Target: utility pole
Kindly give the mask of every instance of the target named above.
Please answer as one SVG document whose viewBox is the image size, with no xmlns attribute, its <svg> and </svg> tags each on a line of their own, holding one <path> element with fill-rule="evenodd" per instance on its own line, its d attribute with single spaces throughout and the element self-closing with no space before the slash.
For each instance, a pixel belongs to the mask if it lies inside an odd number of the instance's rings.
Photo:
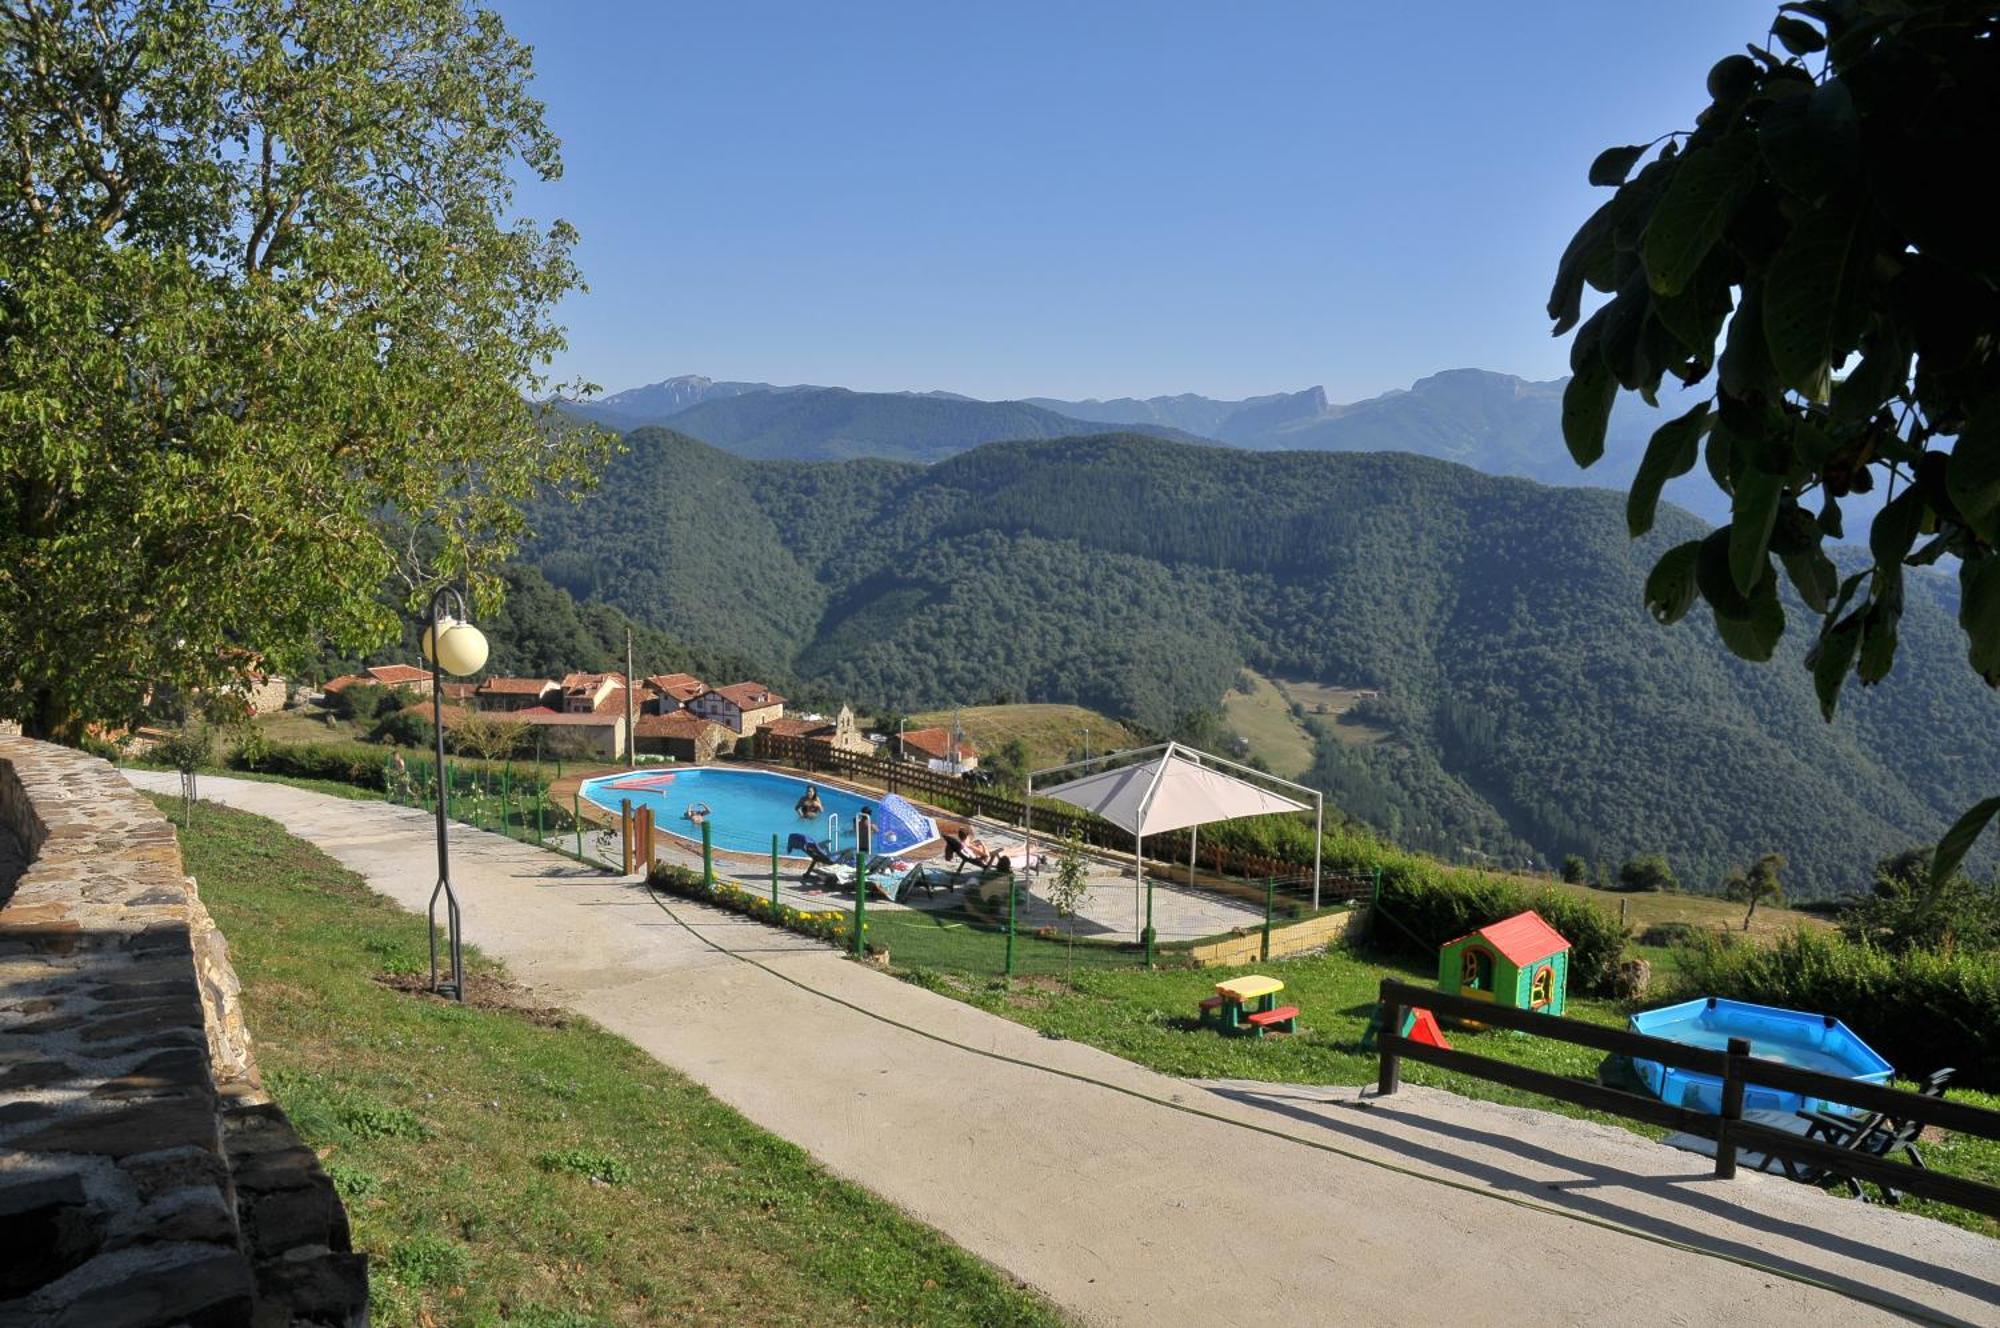
<svg viewBox="0 0 2000 1328">
<path fill-rule="evenodd" d="M 628 625 L 627 632 L 627 667 L 625 673 L 625 684 L 626 753 L 628 769 L 636 769 L 636 737 L 634 712 L 636 681 L 634 674 L 632 631 Z"/>
</svg>

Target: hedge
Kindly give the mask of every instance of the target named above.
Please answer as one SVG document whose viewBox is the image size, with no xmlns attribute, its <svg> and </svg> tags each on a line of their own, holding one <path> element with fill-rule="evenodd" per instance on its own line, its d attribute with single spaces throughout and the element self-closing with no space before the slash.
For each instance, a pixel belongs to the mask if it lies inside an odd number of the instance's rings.
<svg viewBox="0 0 2000 1328">
<path fill-rule="evenodd" d="M 648 888 L 724 908 L 801 934 L 844 946 L 852 935 L 851 914 L 844 910 L 804 910 L 773 901 L 766 895 L 752 892 L 726 881 L 707 882 L 701 873 L 677 865 L 655 863 L 648 876 Z"/>
<path fill-rule="evenodd" d="M 1947 957 L 1934 951 L 1916 950 L 1897 955 L 1829 933 L 1800 929 L 1771 943 L 1755 944 L 1704 934 L 1677 951 L 1686 996 L 1718 996 L 1836 1016 L 1889 1060 L 1903 1078 L 1916 1080 L 1946 1065 L 1957 1069 L 1957 1084 L 2000 1092 L 2000 953 L 1961 953 Z"/>
<path fill-rule="evenodd" d="M 230 768 L 288 776 L 342 782 L 379 791 L 386 791 L 385 773 L 392 755 L 389 750 L 359 743 L 266 744 L 256 747 L 240 747 L 230 753 L 228 763 Z"/>
<path fill-rule="evenodd" d="M 1628 929 L 1587 901 L 1552 890 L 1530 893 L 1507 879 L 1449 870 L 1413 857 L 1385 861 L 1377 904 L 1381 917 L 1370 925 L 1375 944 L 1419 958 L 1434 959 L 1439 947 L 1484 926 L 1532 908 L 1571 943 L 1568 979 L 1573 990 L 1601 994 L 1612 990 L 1629 935 Z"/>
</svg>

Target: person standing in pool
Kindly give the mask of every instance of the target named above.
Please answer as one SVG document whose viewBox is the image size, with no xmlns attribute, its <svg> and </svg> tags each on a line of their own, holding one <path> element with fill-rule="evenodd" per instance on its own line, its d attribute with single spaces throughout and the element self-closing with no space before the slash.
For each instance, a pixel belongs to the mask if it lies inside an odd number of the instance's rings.
<svg viewBox="0 0 2000 1328">
<path fill-rule="evenodd" d="M 822 813 L 823 805 L 815 785 L 808 784 L 806 791 L 795 804 L 795 812 L 800 819 L 809 821 L 817 819 Z"/>
</svg>

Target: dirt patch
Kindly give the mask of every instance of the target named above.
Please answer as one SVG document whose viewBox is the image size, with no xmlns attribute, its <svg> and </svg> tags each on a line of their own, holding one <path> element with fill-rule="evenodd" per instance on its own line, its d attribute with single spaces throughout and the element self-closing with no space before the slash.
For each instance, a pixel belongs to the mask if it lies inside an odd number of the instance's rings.
<svg viewBox="0 0 2000 1328">
<path fill-rule="evenodd" d="M 565 1010 L 540 1004 L 526 987 L 479 973 L 467 973 L 465 979 L 465 1006 L 478 1009 L 504 1011 L 518 1015 L 539 1026 L 554 1028 L 567 1027 L 573 1018 Z M 376 975 L 375 981 L 380 985 L 421 999 L 444 1002 L 450 999 L 431 991 L 428 974 L 383 972 Z"/>
</svg>

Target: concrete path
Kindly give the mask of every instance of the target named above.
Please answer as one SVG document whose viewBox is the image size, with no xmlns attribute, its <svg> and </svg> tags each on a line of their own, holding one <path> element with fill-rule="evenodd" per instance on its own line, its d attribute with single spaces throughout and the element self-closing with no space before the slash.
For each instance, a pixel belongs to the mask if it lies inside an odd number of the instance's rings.
<svg viewBox="0 0 2000 1328">
<path fill-rule="evenodd" d="M 2000 1244 L 1890 1209 L 1844 1201 L 1768 1176 L 1715 1182 L 1703 1160 L 1614 1129 L 1412 1089 L 1378 1102 L 1351 1090 L 1248 1084 L 1202 1086 L 1156 1074 L 1079 1044 L 1049 1041 L 1022 1027 L 844 960 L 826 948 L 730 915 L 673 901 L 687 931 L 634 883 L 462 825 L 454 829 L 453 856 L 469 937 L 550 1000 L 582 1012 L 707 1086 L 720 1099 L 1093 1323 L 1180 1325 L 1587 1323 L 1817 1325 L 1918 1320 L 2000 1325 Z M 433 885 L 433 827 L 424 813 L 263 783 L 204 777 L 205 797 L 274 817 L 408 907 L 421 910 Z M 130 772 L 140 788 L 168 788 L 174 776 Z M 704 945 L 698 936 L 768 966 L 767 972 Z"/>
</svg>

